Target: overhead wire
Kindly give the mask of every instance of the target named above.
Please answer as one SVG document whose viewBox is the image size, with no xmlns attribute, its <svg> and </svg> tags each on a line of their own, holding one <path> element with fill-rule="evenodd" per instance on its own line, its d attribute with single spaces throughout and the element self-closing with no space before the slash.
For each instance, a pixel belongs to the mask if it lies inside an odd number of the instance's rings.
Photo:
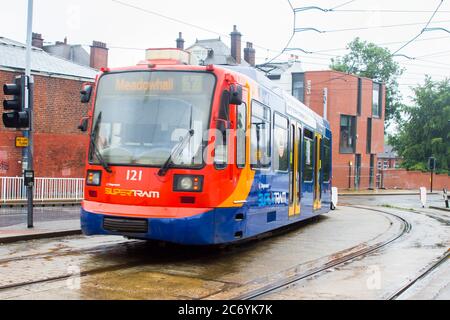
<svg viewBox="0 0 450 320">
<path fill-rule="evenodd" d="M 203 31 L 230 38 L 228 34 L 221 33 L 183 20 L 165 15 L 155 11 L 150 10 L 119 0 L 111 0 L 112 2 L 150 14 L 198 29 Z M 290 0 L 287 0 L 290 7 L 294 14 L 294 30 L 284 49 L 280 51 L 264 47 L 254 43 L 254 46 L 268 51 L 269 52 L 274 52 L 278 54 L 269 60 L 266 59 L 266 63 L 272 63 L 282 55 L 287 55 L 288 54 L 286 50 L 288 48 L 296 34 L 295 29 L 296 18 L 295 9 Z M 308 58 L 315 60 L 330 60 L 324 57 L 338 57 L 341 55 L 326 53 L 328 52 L 348 50 L 345 48 L 337 48 L 335 49 L 328 49 L 312 51 L 303 50 L 304 52 L 308 52 Z M 415 25 L 420 23 L 410 23 L 406 24 L 391 25 L 342 29 L 328 30 L 325 32 L 336 32 L 360 30 L 376 28 L 389 28 L 399 26 Z M 327 10 L 335 12 L 345 10 L 345 9 L 336 10 L 357 0 L 345 2 Z M 111 46 L 110 49 L 133 50 L 146 50 L 143 48 L 131 48 L 120 46 Z M 324 66 L 329 66 L 329 64 L 313 62 L 302 59 L 305 64 L 319 65 Z M 424 41 L 448 38 L 448 36 L 438 37 L 414 40 L 417 41 Z M 442 4 L 443 0 L 441 2 L 425 26 L 428 26 Z M 403 43 L 403 41 L 398 41 L 394 42 L 390 42 L 377 44 L 378 45 L 392 45 L 394 44 Z M 437 21 L 433 23 L 447 22 L 445 21 Z M 419 10 L 416 12 L 425 12 L 427 11 Z M 423 61 L 427 63 L 431 61 Z M 434 67 L 432 66 L 424 66 L 427 67 Z M 408 12 L 412 12 L 410 9 Z M 439 63 L 433 62 L 431 62 L 437 64 Z"/>
<path fill-rule="evenodd" d="M 420 33 L 419 33 L 414 37 L 398 49 L 391 55 L 393 55 L 397 53 L 407 46 L 413 42 L 422 35 L 424 31 L 429 25 L 436 14 L 441 6 L 443 4 L 444 0 L 440 0 L 440 2 L 439 4 L 433 13 L 425 26 L 421 31 Z"/>
</svg>

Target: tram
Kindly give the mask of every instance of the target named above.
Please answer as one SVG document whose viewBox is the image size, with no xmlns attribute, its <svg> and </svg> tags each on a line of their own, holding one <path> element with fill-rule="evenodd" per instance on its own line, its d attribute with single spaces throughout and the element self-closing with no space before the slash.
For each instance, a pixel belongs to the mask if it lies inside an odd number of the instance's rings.
<svg viewBox="0 0 450 320">
<path fill-rule="evenodd" d="M 156 240 L 188 245 L 208 245 L 234 243 L 328 212 L 332 207 L 331 197 L 332 175 L 332 135 L 328 122 L 299 101 L 280 89 L 260 72 L 251 67 L 210 65 L 202 66 L 188 64 L 181 59 L 189 53 L 174 51 L 176 58 L 161 58 L 160 52 L 155 59 L 148 59 L 133 67 L 101 70 L 94 85 L 85 85 L 81 92 L 82 102 L 90 103 L 89 117 L 82 119 L 79 129 L 89 132 L 86 172 L 85 195 L 81 211 L 81 225 L 84 235 L 120 235 L 130 238 Z"/>
</svg>

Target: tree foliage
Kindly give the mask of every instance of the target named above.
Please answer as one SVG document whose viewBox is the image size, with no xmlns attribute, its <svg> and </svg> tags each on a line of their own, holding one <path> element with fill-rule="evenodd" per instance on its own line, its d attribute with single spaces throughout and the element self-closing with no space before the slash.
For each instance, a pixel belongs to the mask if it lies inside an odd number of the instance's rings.
<svg viewBox="0 0 450 320">
<path fill-rule="evenodd" d="M 334 70 L 369 78 L 386 84 L 386 124 L 391 120 L 396 120 L 400 118 L 401 98 L 399 91 L 397 79 L 404 71 L 397 62 L 393 60 L 392 55 L 388 49 L 380 47 L 373 43 L 369 43 L 365 41 L 361 41 L 360 38 L 356 38 L 346 46 L 351 51 L 341 58 L 331 60 L 330 68 Z"/>
<path fill-rule="evenodd" d="M 449 172 L 450 158 L 450 85 L 449 79 L 437 82 L 433 82 L 430 77 L 426 77 L 425 84 L 414 88 L 414 106 L 403 107 L 402 112 L 407 116 L 399 122 L 399 132 L 394 136 L 389 136 L 389 142 L 404 160 L 403 165 L 406 169 L 427 171 L 428 159 L 432 156 L 436 158 L 438 172 Z"/>
</svg>

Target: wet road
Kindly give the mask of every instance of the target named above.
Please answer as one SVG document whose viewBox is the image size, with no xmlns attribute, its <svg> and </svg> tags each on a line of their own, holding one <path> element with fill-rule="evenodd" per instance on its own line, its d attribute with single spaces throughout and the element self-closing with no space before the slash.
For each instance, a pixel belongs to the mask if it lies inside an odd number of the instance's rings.
<svg viewBox="0 0 450 320">
<path fill-rule="evenodd" d="M 349 248 L 377 243 L 381 238 L 396 235 L 402 226 L 399 219 L 384 213 L 354 207 L 341 207 L 336 211 L 268 238 L 226 248 L 200 248 L 167 246 L 115 237 L 72 237 L 61 239 L 33 241 L 0 246 L 0 299 L 227 299 L 235 297 L 242 293 L 311 267 L 327 257 L 338 256 L 346 252 Z M 339 201 L 360 205 L 377 203 L 379 209 L 402 217 L 411 223 L 411 230 L 388 247 L 281 289 L 262 298 L 279 299 L 384 299 L 401 286 L 448 249 L 450 241 L 449 223 L 450 217 L 446 212 L 420 208 L 416 196 L 379 196 L 375 197 L 341 197 Z M 403 297 L 440 299 L 449 296 L 449 274 L 441 267 L 426 281 L 420 283 Z M 421 211 L 400 210 L 392 207 L 402 207 Z M 39 283 L 17 286 L 31 281 Z M 449 270 L 447 262 L 443 267 Z"/>
<path fill-rule="evenodd" d="M 43 240 L 0 247 L 0 288 L 17 283 L 53 278 L 75 272 L 74 278 L 0 290 L 0 299 L 16 298 L 25 299 L 201 299 L 260 280 L 266 282 L 267 276 L 281 274 L 295 267 L 352 247 L 361 243 L 373 241 L 378 237 L 398 227 L 396 222 L 387 216 L 368 211 L 342 208 L 333 213 L 297 226 L 293 230 L 265 239 L 223 249 L 215 248 L 189 248 L 173 246 L 162 247 L 139 241 L 127 241 L 117 237 L 74 237 L 60 241 Z M 103 268 L 109 269 L 77 278 L 76 273 Z M 79 284 L 79 288 L 68 285 L 68 280 Z M 354 224 L 359 225 L 358 232 L 353 229 Z"/>
</svg>

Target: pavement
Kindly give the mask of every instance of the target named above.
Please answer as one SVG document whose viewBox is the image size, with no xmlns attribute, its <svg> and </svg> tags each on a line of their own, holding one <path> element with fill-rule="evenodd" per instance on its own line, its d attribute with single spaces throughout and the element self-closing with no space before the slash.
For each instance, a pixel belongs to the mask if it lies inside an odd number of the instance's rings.
<svg viewBox="0 0 450 320">
<path fill-rule="evenodd" d="M 34 223 L 34 228 L 28 229 L 26 223 L 0 228 L 0 243 L 8 243 L 38 239 L 60 237 L 81 234 L 80 219 L 72 219 L 70 220 L 63 220 L 39 222 Z"/>
<path fill-rule="evenodd" d="M 52 206 L 48 207 L 34 207 L 34 228 L 30 229 L 27 228 L 27 208 L 19 207 L 4 207 L 0 209 L 0 243 L 7 243 L 46 238 L 60 237 L 81 234 L 79 217 L 80 213 L 80 206 Z"/>
</svg>

